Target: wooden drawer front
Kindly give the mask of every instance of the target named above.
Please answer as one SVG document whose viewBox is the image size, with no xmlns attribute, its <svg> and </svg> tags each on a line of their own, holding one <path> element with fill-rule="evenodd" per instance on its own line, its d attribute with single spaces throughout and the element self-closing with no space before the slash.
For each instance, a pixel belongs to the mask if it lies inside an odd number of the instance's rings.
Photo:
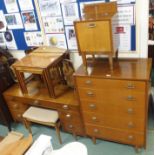
<svg viewBox="0 0 155 155">
<path fill-rule="evenodd" d="M 105 116 L 101 114 L 96 113 L 92 113 L 84 112 L 83 114 L 84 122 L 87 123 L 93 124 L 95 125 L 99 125 L 107 127 L 114 128 L 122 129 L 131 131 L 144 132 L 144 119 L 139 119 L 131 117 L 121 117 L 117 115 L 115 116 L 111 115 L 113 116 Z"/>
<path fill-rule="evenodd" d="M 128 109 L 131 108 L 135 110 L 133 111 L 138 111 L 138 114 L 140 114 L 144 115 L 145 109 L 145 104 L 143 103 L 144 101 L 141 103 L 138 102 L 138 104 L 136 101 L 128 102 L 129 101 L 119 102 L 115 101 L 114 103 L 106 102 L 108 103 L 100 102 L 90 101 L 86 100 L 82 100 L 80 104 L 81 106 L 82 111 L 95 112 L 97 112 L 108 115 L 112 113 L 114 114 L 114 111 L 117 112 L 124 109 L 126 114 L 127 112 L 128 114 Z M 130 115 L 130 112 L 129 113 Z"/>
<path fill-rule="evenodd" d="M 80 100 L 87 99 L 85 100 L 99 101 L 102 99 L 102 91 L 101 90 L 89 89 L 85 89 L 81 88 L 80 90 L 79 88 L 79 92 Z"/>
<path fill-rule="evenodd" d="M 76 122 L 81 123 L 81 119 L 82 121 L 80 114 L 78 112 L 70 111 L 59 111 L 59 116 L 61 121 L 68 122 L 73 122 L 71 123 Z"/>
<path fill-rule="evenodd" d="M 26 110 L 28 106 L 25 104 L 18 102 L 17 102 L 13 101 L 15 102 L 11 101 L 6 103 L 8 104 L 8 106 L 10 110 L 20 110 L 25 111 Z"/>
<path fill-rule="evenodd" d="M 104 52 L 104 51 L 108 52 L 112 50 L 111 47 L 111 40 L 110 29 L 110 25 L 109 21 L 96 21 L 94 22 L 80 22 L 76 23 L 76 31 L 78 42 L 79 42 L 80 50 L 83 52 L 87 51 L 88 52 Z M 103 32 L 105 33 L 100 33 Z"/>
<path fill-rule="evenodd" d="M 135 132 L 131 132 L 120 130 L 118 130 L 110 128 L 106 128 L 99 126 L 91 125 L 87 124 L 85 127 L 86 131 L 87 134 L 91 136 L 97 137 L 98 138 L 102 138 L 108 140 L 117 141 L 115 142 L 120 142 L 133 145 L 142 146 L 144 145 L 144 134 Z"/>
<path fill-rule="evenodd" d="M 123 106 L 119 105 L 119 106 L 113 104 L 113 105 L 107 103 L 107 104 L 98 103 L 85 101 L 82 101 L 81 104 L 82 109 L 83 113 L 88 112 L 100 113 L 101 114 L 104 116 L 111 116 L 115 117 L 119 115 L 121 117 L 127 117 L 132 118 L 130 117 L 135 117 L 139 119 L 143 119 L 144 121 L 145 115 L 145 108 L 144 106 L 140 106 L 138 107 L 134 104 L 124 104 Z"/>
<path fill-rule="evenodd" d="M 123 90 L 130 90 L 134 91 L 145 92 L 145 82 L 134 81 L 122 80 L 115 80 L 103 79 L 99 79 L 83 77 L 76 77 L 76 80 L 78 88 L 82 88 L 80 87 L 87 88 L 101 89 L 110 90 L 118 90 L 116 91 Z"/>
<path fill-rule="evenodd" d="M 21 111 L 17 110 L 19 111 L 13 110 L 11 110 L 12 118 L 13 116 L 14 121 L 17 121 L 22 122 L 23 120 L 22 119 L 22 115 L 24 112 L 25 111 Z"/>
<path fill-rule="evenodd" d="M 74 133 L 80 135 L 84 135 L 85 134 L 83 125 L 81 123 L 73 122 L 75 123 L 67 122 L 61 122 L 61 124 L 64 130 L 68 132 Z"/>
</svg>

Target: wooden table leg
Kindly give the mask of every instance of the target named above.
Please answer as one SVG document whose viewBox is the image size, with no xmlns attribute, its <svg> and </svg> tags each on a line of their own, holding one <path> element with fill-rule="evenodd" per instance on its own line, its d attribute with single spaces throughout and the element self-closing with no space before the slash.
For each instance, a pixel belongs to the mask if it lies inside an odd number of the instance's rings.
<svg viewBox="0 0 155 155">
<path fill-rule="evenodd" d="M 23 72 L 22 72 L 15 70 L 18 81 L 20 87 L 23 94 L 28 94 L 28 92 L 25 81 Z"/>
<path fill-rule="evenodd" d="M 87 62 L 86 55 L 82 53 L 83 54 L 81 54 L 84 66 L 85 71 L 87 71 Z"/>
<path fill-rule="evenodd" d="M 52 81 L 50 77 L 48 69 L 44 69 L 43 74 L 44 81 L 48 89 L 48 90 L 50 97 L 56 98 L 56 96 L 54 90 L 54 86 L 52 85 Z"/>
<path fill-rule="evenodd" d="M 109 56 L 109 60 L 110 70 L 113 71 L 113 58 L 111 53 Z"/>
</svg>

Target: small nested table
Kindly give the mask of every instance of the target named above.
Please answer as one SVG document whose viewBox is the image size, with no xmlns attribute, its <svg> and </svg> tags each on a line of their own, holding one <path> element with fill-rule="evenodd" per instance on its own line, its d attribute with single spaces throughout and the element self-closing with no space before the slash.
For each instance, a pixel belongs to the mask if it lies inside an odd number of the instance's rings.
<svg viewBox="0 0 155 155">
<path fill-rule="evenodd" d="M 67 51 L 64 49 L 60 49 L 56 48 L 48 47 L 43 46 L 35 50 L 34 51 L 15 63 L 13 65 L 19 84 L 20 87 L 23 94 L 28 94 L 28 90 L 26 84 L 25 77 L 24 79 L 24 75 L 25 71 L 27 73 L 37 74 L 41 75 L 45 84 L 48 89 L 48 90 L 50 97 L 56 98 L 56 95 L 54 89 L 55 82 L 52 78 L 51 76 L 52 76 L 50 72 L 53 70 L 59 75 L 59 79 L 58 77 L 57 79 L 63 80 L 64 78 L 62 70 L 62 60 L 68 56 Z"/>
</svg>

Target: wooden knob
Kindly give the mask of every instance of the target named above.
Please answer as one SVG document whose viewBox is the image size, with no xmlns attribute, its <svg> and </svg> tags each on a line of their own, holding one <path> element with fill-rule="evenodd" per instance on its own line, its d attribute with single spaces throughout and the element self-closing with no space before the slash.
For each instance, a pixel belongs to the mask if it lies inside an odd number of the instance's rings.
<svg viewBox="0 0 155 155">
<path fill-rule="evenodd" d="M 86 93 L 88 94 L 86 95 L 90 96 L 94 96 L 93 92 L 90 91 Z"/>
<path fill-rule="evenodd" d="M 73 125 L 69 125 L 69 128 L 72 129 L 73 127 Z"/>
<path fill-rule="evenodd" d="M 94 129 L 94 133 L 98 133 L 100 131 L 98 129 Z"/>
<path fill-rule="evenodd" d="M 92 84 L 92 81 L 91 80 L 87 80 L 86 82 L 85 80 L 85 84 L 90 85 L 88 84 Z"/>
<path fill-rule="evenodd" d="M 97 119 L 96 115 L 95 117 L 94 115 L 92 118 L 93 121 L 96 121 Z"/>
<path fill-rule="evenodd" d="M 89 104 L 89 106 L 91 109 L 95 109 L 96 107 L 96 105 L 94 104 Z"/>
<path fill-rule="evenodd" d="M 17 117 L 20 118 L 21 118 L 21 114 L 17 114 Z"/>
<path fill-rule="evenodd" d="M 14 109 L 18 109 L 19 107 L 19 105 L 18 104 L 14 104 L 13 107 Z"/>
<path fill-rule="evenodd" d="M 134 136 L 133 138 L 133 135 L 129 135 L 128 138 L 129 140 L 133 140 Z"/>
<path fill-rule="evenodd" d="M 128 114 L 132 114 L 133 113 L 133 109 L 132 108 L 128 108 L 127 112 L 128 110 Z"/>
<path fill-rule="evenodd" d="M 68 105 L 63 105 L 63 109 L 68 110 L 69 109 Z"/>
<path fill-rule="evenodd" d="M 134 126 L 133 122 L 129 122 L 128 125 L 129 128 L 133 128 Z"/>
<path fill-rule="evenodd" d="M 36 99 L 33 103 L 33 105 L 39 105 L 39 101 L 37 100 Z"/>
<path fill-rule="evenodd" d="M 71 118 L 71 114 L 66 114 L 66 118 Z"/>
</svg>

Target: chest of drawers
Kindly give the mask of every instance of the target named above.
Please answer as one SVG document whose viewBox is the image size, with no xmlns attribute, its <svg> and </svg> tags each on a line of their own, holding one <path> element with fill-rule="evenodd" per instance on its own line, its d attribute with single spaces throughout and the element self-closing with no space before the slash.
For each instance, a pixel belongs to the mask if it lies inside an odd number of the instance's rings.
<svg viewBox="0 0 155 155">
<path fill-rule="evenodd" d="M 115 62 L 115 66 L 117 66 L 112 73 L 107 71 L 105 63 L 101 64 L 97 62 L 92 66 L 94 67 L 89 67 L 89 74 L 84 71 L 82 65 L 75 74 L 76 85 L 80 102 L 80 108 L 82 113 L 86 134 L 92 137 L 95 144 L 96 138 L 100 138 L 121 143 L 133 145 L 137 148 L 140 147 L 144 147 L 146 143 L 146 129 L 147 121 L 148 99 L 148 91 L 150 68 L 151 61 L 145 59 L 141 59 L 137 60 L 120 60 L 119 62 Z M 132 70 L 127 70 L 123 67 L 132 65 Z M 144 69 L 142 73 L 141 70 Z"/>
<path fill-rule="evenodd" d="M 71 89 L 66 89 L 65 93 L 62 91 L 65 91 L 61 88 L 60 94 L 62 95 L 56 99 L 50 98 L 48 94 L 47 89 L 41 89 L 37 92 L 35 92 L 35 87 L 36 83 L 31 82 L 28 86 L 29 92 L 31 92 L 31 94 L 27 95 L 23 95 L 18 85 L 15 85 L 6 91 L 3 94 L 10 111 L 15 122 L 16 121 L 22 122 L 22 114 L 31 106 L 35 106 L 47 108 L 51 109 L 55 109 L 58 111 L 61 124 L 62 127 L 64 131 L 69 132 L 76 136 L 77 135 L 83 135 L 85 134 L 79 108 L 79 105 L 76 99 L 76 97 L 73 90 Z M 57 90 L 60 88 L 56 89 Z"/>
</svg>

